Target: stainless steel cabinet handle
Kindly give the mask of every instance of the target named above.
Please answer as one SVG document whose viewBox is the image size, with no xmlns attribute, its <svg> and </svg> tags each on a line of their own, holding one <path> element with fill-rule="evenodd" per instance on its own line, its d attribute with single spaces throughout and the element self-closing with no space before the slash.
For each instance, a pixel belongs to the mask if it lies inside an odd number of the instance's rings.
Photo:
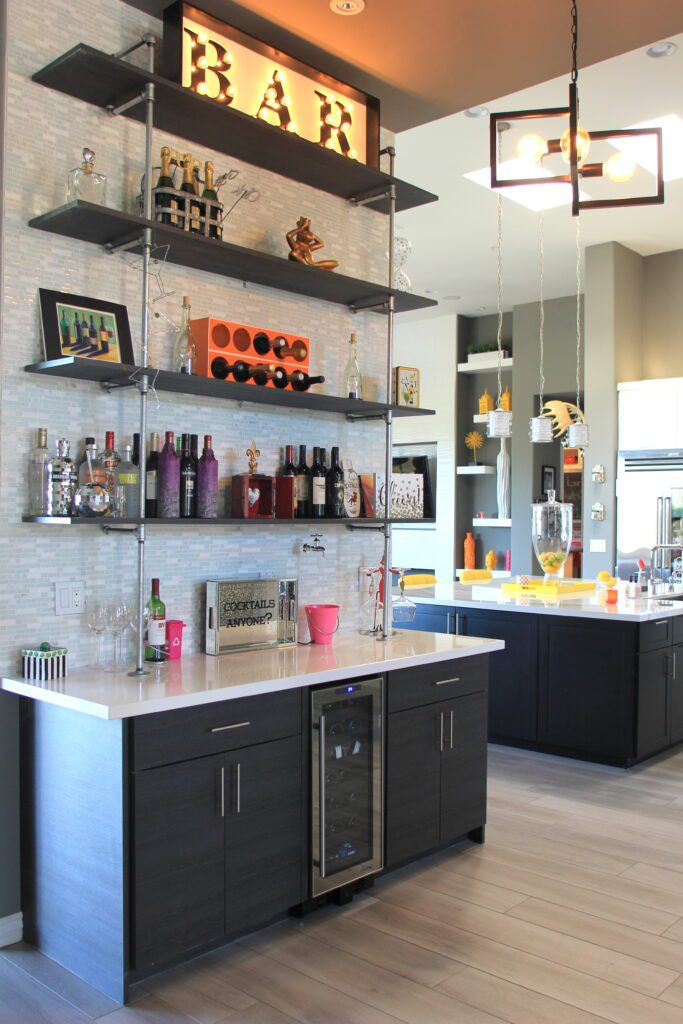
<svg viewBox="0 0 683 1024">
<path fill-rule="evenodd" d="M 444 751 L 444 714 L 442 711 L 440 714 L 440 751 Z"/>
<path fill-rule="evenodd" d="M 663 620 L 657 620 L 654 624 L 658 626 L 662 625 L 666 625 L 668 622 L 667 618 Z"/>
<path fill-rule="evenodd" d="M 459 613 L 456 613 L 455 620 L 455 635 L 459 635 Z"/>
<path fill-rule="evenodd" d="M 454 746 L 454 712 L 451 708 L 450 713 L 450 749 L 453 750 Z"/>
<path fill-rule="evenodd" d="M 456 683 L 460 682 L 460 677 L 454 677 L 449 679 L 439 680 L 434 681 L 434 685 L 438 686 Z"/>
<path fill-rule="evenodd" d="M 221 817 L 224 818 L 225 816 L 225 769 L 223 765 L 221 768 Z"/>
<path fill-rule="evenodd" d="M 238 815 L 241 811 L 241 765 L 238 761 L 236 768 L 236 812 Z"/>
<path fill-rule="evenodd" d="M 450 634 L 451 613 L 447 613 L 447 627 L 446 634 Z"/>
<path fill-rule="evenodd" d="M 214 727 L 209 730 L 212 733 L 216 733 L 248 726 L 251 724 L 248 720 L 243 722 L 236 723 L 218 727 Z"/>
<path fill-rule="evenodd" d="M 324 713 L 319 718 L 319 869 L 321 878 L 325 878 L 326 874 L 325 859 L 326 859 L 325 844 L 325 802 L 326 798 L 325 783 L 325 726 L 326 722 Z"/>
<path fill-rule="evenodd" d="M 676 651 L 674 650 L 672 654 L 672 679 L 676 680 Z"/>
</svg>

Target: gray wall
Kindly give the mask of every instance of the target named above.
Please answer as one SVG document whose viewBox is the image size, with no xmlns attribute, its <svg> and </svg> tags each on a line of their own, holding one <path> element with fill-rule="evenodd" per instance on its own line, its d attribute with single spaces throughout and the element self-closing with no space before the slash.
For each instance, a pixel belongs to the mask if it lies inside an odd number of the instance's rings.
<svg viewBox="0 0 683 1024">
<path fill-rule="evenodd" d="M 538 413 L 539 373 L 539 302 L 515 306 L 513 313 L 513 342 L 514 362 L 512 380 L 513 406 L 513 432 L 511 452 L 512 568 L 513 573 L 537 572 L 530 537 L 530 504 L 540 493 L 540 465 L 556 465 L 559 488 L 561 457 L 560 444 L 532 445 L 529 440 L 529 419 Z M 546 400 L 555 397 L 569 398 L 575 379 L 576 316 L 576 299 L 572 296 L 545 301 L 544 366 Z"/>
<path fill-rule="evenodd" d="M 18 830 L 19 808 L 18 757 L 18 698 L 0 692 L 0 919 L 20 911 L 19 884 L 19 849 Z M 0 266 L 4 258 L 2 229 L 3 217 L 5 135 L 7 10 L 5 0 L 0 0 L 0 138 L 3 144 L 0 154 Z M 0 349 L 3 343 L 2 296 L 2 280 L 0 276 Z M 0 359 L 0 393 L 2 388 L 2 363 Z"/>
<path fill-rule="evenodd" d="M 601 569 L 611 568 L 615 562 L 616 477 L 617 427 L 617 381 L 639 380 L 643 375 L 643 349 L 642 340 L 644 259 L 631 250 L 614 242 L 586 249 L 585 328 L 585 411 L 590 430 L 590 446 L 586 454 L 583 502 L 584 538 L 583 575 L 592 579 Z M 589 468 L 596 464 L 605 465 L 605 483 L 599 484 L 591 482 Z M 590 509 L 595 501 L 604 504 L 606 516 L 603 522 L 590 520 Z M 591 541 L 604 547 L 605 551 L 591 551 Z"/>
<path fill-rule="evenodd" d="M 683 268 L 683 249 L 650 256 L 644 259 L 642 323 L 642 378 L 655 379 L 683 375 Z"/>
</svg>

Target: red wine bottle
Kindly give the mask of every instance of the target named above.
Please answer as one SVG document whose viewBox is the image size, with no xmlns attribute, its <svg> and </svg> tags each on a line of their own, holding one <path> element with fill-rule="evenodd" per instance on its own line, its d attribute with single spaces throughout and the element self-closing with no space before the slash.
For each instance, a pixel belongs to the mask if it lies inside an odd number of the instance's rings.
<svg viewBox="0 0 683 1024">
<path fill-rule="evenodd" d="M 289 476 L 296 477 L 297 473 L 297 469 L 294 463 L 294 445 L 285 445 L 285 456 L 280 476 Z"/>
<path fill-rule="evenodd" d="M 300 392 L 305 392 L 314 384 L 325 383 L 325 376 L 310 376 L 302 371 L 294 371 L 288 374 L 288 380 L 293 390 Z"/>
<path fill-rule="evenodd" d="M 299 452 L 299 463 L 296 469 L 296 507 L 295 514 L 297 518 L 308 518 L 310 515 L 310 500 L 311 488 L 307 463 L 306 458 L 306 445 L 301 444 Z"/>
<path fill-rule="evenodd" d="M 251 376 L 255 383 L 260 386 L 265 386 L 270 379 L 276 387 L 281 388 L 286 387 L 287 381 L 287 373 L 280 367 L 276 367 L 272 364 L 258 364 L 251 368 Z"/>
<path fill-rule="evenodd" d="M 182 453 L 180 467 L 180 518 L 196 518 L 196 458 L 192 457 L 190 445 L 190 434 L 182 434 Z"/>
<path fill-rule="evenodd" d="M 267 355 L 271 349 L 271 343 L 268 335 L 264 332 L 260 331 L 254 335 L 252 343 L 254 351 L 261 356 Z"/>
<path fill-rule="evenodd" d="M 339 448 L 335 445 L 331 450 L 331 464 L 326 476 L 326 513 L 329 518 L 344 518 L 345 514 L 344 507 L 344 474 L 339 461 Z"/>
<path fill-rule="evenodd" d="M 159 443 L 159 433 L 153 432 L 150 439 L 150 448 L 146 463 L 145 518 L 157 518 L 157 480 L 159 457 L 158 449 Z"/>
<path fill-rule="evenodd" d="M 326 491 L 326 474 L 324 465 L 321 459 L 321 452 L 320 448 L 316 446 L 313 450 L 313 462 L 310 471 L 311 497 L 310 514 L 312 518 L 325 518 Z"/>
</svg>

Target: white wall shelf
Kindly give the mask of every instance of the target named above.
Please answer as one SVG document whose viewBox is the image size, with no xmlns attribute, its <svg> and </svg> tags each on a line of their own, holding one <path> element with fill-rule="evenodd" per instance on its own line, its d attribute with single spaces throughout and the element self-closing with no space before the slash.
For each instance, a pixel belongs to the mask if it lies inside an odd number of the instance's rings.
<svg viewBox="0 0 683 1024">
<path fill-rule="evenodd" d="M 488 418 L 489 414 L 487 412 L 482 414 L 475 414 L 472 418 L 474 423 L 481 423 L 485 424 L 488 422 Z"/>
<path fill-rule="evenodd" d="M 489 527 L 510 528 L 512 524 L 510 518 L 502 519 L 504 518 L 473 518 L 472 523 L 473 527 Z"/>
<path fill-rule="evenodd" d="M 473 363 L 469 362 L 458 363 L 458 372 L 471 374 L 484 372 L 497 371 L 498 365 L 498 357 L 496 352 L 491 352 L 491 358 L 485 361 L 484 360 Z M 503 358 L 501 367 L 502 371 L 508 371 L 513 369 L 513 357 Z"/>
<path fill-rule="evenodd" d="M 462 465 L 456 467 L 456 475 L 496 475 L 496 467 L 491 465 L 478 465 Z"/>
</svg>

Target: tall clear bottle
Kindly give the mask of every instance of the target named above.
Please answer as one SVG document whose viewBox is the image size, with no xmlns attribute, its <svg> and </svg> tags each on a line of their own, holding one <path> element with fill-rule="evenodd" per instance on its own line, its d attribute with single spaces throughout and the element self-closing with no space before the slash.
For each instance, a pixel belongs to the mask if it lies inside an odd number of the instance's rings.
<svg viewBox="0 0 683 1024">
<path fill-rule="evenodd" d="M 357 337 L 355 332 L 352 332 L 349 341 L 349 355 L 345 372 L 345 389 L 348 398 L 355 399 L 362 399 L 362 377 L 359 366 L 357 356 Z"/>
<path fill-rule="evenodd" d="M 47 447 L 47 428 L 38 428 L 38 443 L 28 454 L 28 514 L 40 516 L 41 515 L 52 515 L 52 484 L 53 458 Z"/>
<path fill-rule="evenodd" d="M 105 437 L 105 447 L 96 463 L 98 471 L 102 473 L 103 482 L 110 496 L 110 514 L 119 518 L 121 514 L 118 507 L 118 470 L 121 460 L 115 446 L 115 435 L 113 431 L 107 431 Z"/>
<path fill-rule="evenodd" d="M 191 310 L 189 297 L 184 295 L 183 300 L 181 324 L 179 333 L 174 346 L 173 355 L 173 371 L 190 375 L 196 372 L 197 354 L 196 342 L 193 335 L 190 321 L 191 317 Z"/>
<path fill-rule="evenodd" d="M 70 442 L 63 438 L 57 441 L 57 454 L 53 460 L 52 465 L 51 492 L 51 516 L 71 516 L 73 512 L 73 504 L 77 481 L 77 470 L 70 456 Z"/>
<path fill-rule="evenodd" d="M 129 444 L 123 447 L 123 455 L 118 468 L 117 496 L 118 502 L 118 513 L 119 517 L 136 518 L 139 514 L 139 468 L 133 461 L 132 448 Z"/>
</svg>

